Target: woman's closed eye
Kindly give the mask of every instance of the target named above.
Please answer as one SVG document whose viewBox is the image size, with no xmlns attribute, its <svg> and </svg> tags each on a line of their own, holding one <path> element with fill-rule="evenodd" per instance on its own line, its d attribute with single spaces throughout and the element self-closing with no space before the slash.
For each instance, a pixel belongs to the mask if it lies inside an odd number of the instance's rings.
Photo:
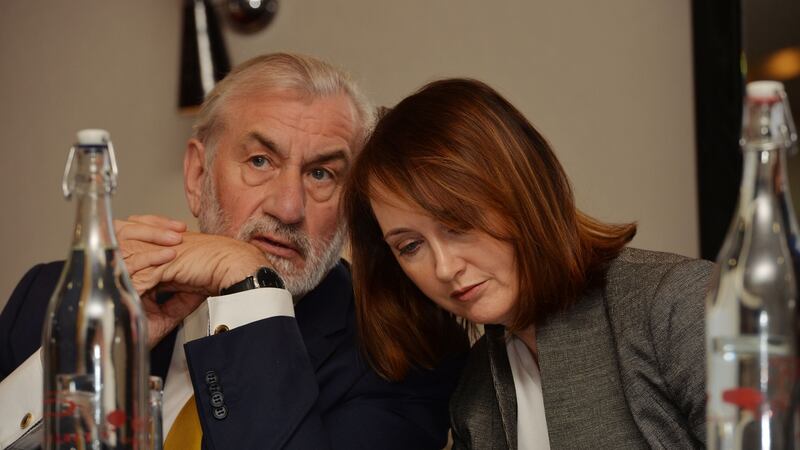
<svg viewBox="0 0 800 450">
<path fill-rule="evenodd" d="M 419 248 L 422 243 L 419 239 L 411 241 L 404 242 L 399 245 L 397 249 L 398 253 L 402 256 L 410 256 L 416 253 L 419 249 Z"/>
</svg>

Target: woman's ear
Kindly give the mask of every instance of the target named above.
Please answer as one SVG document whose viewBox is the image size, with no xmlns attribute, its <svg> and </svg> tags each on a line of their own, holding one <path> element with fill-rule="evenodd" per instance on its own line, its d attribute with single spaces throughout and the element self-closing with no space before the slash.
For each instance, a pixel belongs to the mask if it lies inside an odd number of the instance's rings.
<svg viewBox="0 0 800 450">
<path fill-rule="evenodd" d="M 203 185 L 206 176 L 209 176 L 205 166 L 205 148 L 203 143 L 193 137 L 188 142 L 184 157 L 184 186 L 186 198 L 191 211 L 195 217 L 199 217 L 201 201 L 203 192 Z"/>
</svg>

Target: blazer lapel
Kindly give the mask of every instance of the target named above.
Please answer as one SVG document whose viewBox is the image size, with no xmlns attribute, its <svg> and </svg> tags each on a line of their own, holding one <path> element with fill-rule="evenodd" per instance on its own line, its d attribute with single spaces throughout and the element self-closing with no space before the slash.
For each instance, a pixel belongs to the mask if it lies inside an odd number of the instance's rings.
<svg viewBox="0 0 800 450">
<path fill-rule="evenodd" d="M 299 301 L 295 306 L 295 314 L 307 351 L 316 372 L 343 338 L 344 334 L 338 332 L 346 328 L 349 311 L 352 306 L 352 283 L 348 268 L 341 262 L 335 266 L 318 286 Z"/>
<path fill-rule="evenodd" d="M 506 348 L 505 330 L 503 326 L 495 325 L 486 325 L 485 330 L 487 337 L 487 347 L 490 363 L 491 373 L 505 435 L 504 437 L 509 449 L 517 449 L 517 408 L 515 387 Z M 493 442 L 499 441 L 500 437 L 492 437 Z"/>
<path fill-rule="evenodd" d="M 620 381 L 616 351 L 601 289 L 594 289 L 583 296 L 573 308 L 550 318 L 545 325 L 538 328 L 536 337 L 538 350 L 545 412 L 551 448 L 619 448 L 620 443 L 640 441 L 640 433 L 633 423 Z"/>
<path fill-rule="evenodd" d="M 177 326 L 173 331 L 163 338 L 150 352 L 150 374 L 161 378 L 165 387 L 166 383 L 166 379 L 171 360 L 178 329 Z"/>
</svg>

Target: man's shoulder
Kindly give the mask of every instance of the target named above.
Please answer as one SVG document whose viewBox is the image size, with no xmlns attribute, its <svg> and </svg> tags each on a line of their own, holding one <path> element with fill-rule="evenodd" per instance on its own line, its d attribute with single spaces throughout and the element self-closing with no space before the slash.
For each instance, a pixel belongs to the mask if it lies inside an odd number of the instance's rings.
<svg viewBox="0 0 800 450">
<path fill-rule="evenodd" d="M 349 266 L 341 259 L 328 273 L 318 285 L 301 299 L 295 306 L 295 314 L 304 332 L 309 325 L 320 331 L 331 333 L 344 328 L 355 328 L 355 318 L 353 288 Z"/>
<path fill-rule="evenodd" d="M 351 271 L 349 263 L 342 259 L 332 267 L 318 285 L 311 290 L 306 296 L 306 298 L 313 298 L 321 296 L 328 298 L 332 296 L 338 297 L 352 301 L 353 293 L 353 287 Z"/>
<path fill-rule="evenodd" d="M 331 270 L 328 275 L 334 277 L 338 282 L 346 284 L 352 288 L 352 280 L 351 267 L 350 262 L 344 259 L 340 259 L 337 263 Z"/>
<path fill-rule="evenodd" d="M 58 260 L 54 261 L 35 264 L 23 275 L 22 280 L 24 280 L 29 277 L 33 277 L 37 282 L 41 282 L 50 280 L 54 283 L 57 281 L 63 269 L 65 262 L 64 260 Z"/>
<path fill-rule="evenodd" d="M 3 311 L 3 316 L 12 310 L 17 310 L 25 304 L 26 306 L 33 302 L 48 302 L 53 293 L 64 266 L 64 261 L 55 261 L 53 262 L 37 264 L 27 271 L 16 286 Z"/>
<path fill-rule="evenodd" d="M 0 314 L 0 379 L 9 373 L 39 347 L 41 339 L 41 332 L 48 303 L 54 291 L 64 265 L 63 260 L 49 263 L 38 264 L 32 268 L 23 276 Z"/>
</svg>

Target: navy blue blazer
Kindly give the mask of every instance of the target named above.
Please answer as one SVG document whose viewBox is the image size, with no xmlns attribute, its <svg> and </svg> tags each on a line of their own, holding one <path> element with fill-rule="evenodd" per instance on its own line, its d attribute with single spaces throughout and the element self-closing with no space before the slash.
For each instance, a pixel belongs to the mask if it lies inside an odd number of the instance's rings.
<svg viewBox="0 0 800 450">
<path fill-rule="evenodd" d="M 332 270 L 318 287 L 308 294 L 295 307 L 296 318 L 278 317 L 268 318 L 215 335 L 189 342 L 184 346 L 203 430 L 203 448 L 207 450 L 234 449 L 439 449 L 445 446 L 449 424 L 448 402 L 465 360 L 463 354 L 444 361 L 434 370 L 415 370 L 403 382 L 388 382 L 377 375 L 363 359 L 357 344 L 352 284 L 349 269 L 342 262 Z M 43 320 L 47 305 L 63 266 L 62 262 L 36 265 L 20 281 L 0 317 L 0 381 L 40 347 Z M 151 373 L 165 377 L 170 361 L 176 333 L 172 332 L 151 351 Z M 211 370 L 215 371 L 224 396 L 227 416 L 220 420 L 215 418 L 204 376 Z"/>
</svg>

